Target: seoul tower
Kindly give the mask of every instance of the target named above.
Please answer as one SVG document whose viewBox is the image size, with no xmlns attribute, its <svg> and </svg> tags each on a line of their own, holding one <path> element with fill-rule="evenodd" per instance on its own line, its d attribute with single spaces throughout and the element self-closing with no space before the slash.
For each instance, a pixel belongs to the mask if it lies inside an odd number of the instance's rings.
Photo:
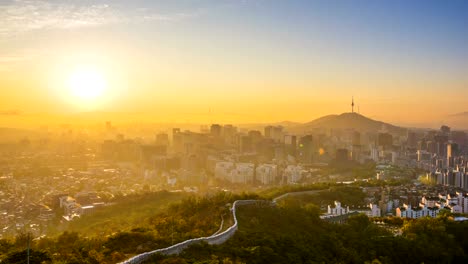
<svg viewBox="0 0 468 264">
<path fill-rule="evenodd" d="M 352 105 L 351 103 L 352 109 L 352 113 L 354 113 L 354 99 L 352 96 Z"/>
</svg>

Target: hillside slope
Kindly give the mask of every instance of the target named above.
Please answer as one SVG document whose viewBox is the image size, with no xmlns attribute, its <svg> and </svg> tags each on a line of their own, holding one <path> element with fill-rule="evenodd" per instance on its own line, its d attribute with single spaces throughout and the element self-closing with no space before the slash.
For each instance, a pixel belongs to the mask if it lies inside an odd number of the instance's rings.
<svg viewBox="0 0 468 264">
<path fill-rule="evenodd" d="M 299 130 L 306 131 L 320 128 L 323 129 L 354 129 L 359 131 L 368 132 L 377 132 L 383 130 L 396 134 L 404 134 L 406 131 L 406 129 L 401 127 L 395 126 L 384 122 L 371 119 L 357 113 L 345 113 L 338 115 L 328 115 L 317 119 L 299 126 L 295 127 L 295 130 Z"/>
</svg>

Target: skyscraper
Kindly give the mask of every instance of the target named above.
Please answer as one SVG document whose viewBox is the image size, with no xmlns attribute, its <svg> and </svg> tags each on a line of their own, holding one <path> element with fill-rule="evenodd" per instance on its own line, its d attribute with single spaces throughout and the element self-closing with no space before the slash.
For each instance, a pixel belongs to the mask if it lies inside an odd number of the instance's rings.
<svg viewBox="0 0 468 264">
<path fill-rule="evenodd" d="M 216 137 L 220 137 L 221 135 L 222 129 L 221 125 L 217 124 L 212 124 L 210 128 L 210 132 L 212 136 Z"/>
<path fill-rule="evenodd" d="M 307 135 L 302 137 L 301 137 L 299 141 L 298 154 L 298 158 L 300 162 L 305 163 L 311 163 L 313 160 L 313 139 L 312 135 Z"/>
<path fill-rule="evenodd" d="M 416 137 L 416 133 L 412 131 L 408 130 L 407 135 L 407 146 L 411 148 L 415 148 L 417 144 Z"/>
</svg>

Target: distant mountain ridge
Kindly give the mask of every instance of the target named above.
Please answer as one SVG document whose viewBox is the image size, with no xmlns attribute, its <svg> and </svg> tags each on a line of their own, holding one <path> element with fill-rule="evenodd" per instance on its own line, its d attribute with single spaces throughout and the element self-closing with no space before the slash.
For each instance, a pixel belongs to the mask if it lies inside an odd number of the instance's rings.
<svg viewBox="0 0 468 264">
<path fill-rule="evenodd" d="M 295 128 L 295 131 L 299 129 L 304 131 L 316 129 L 354 129 L 359 131 L 368 132 L 376 132 L 380 131 L 384 129 L 389 132 L 395 134 L 404 134 L 407 130 L 404 128 L 380 121 L 374 120 L 357 113 L 348 113 L 350 112 L 337 115 L 330 115 L 324 116 L 307 123 L 301 125 Z"/>
<path fill-rule="evenodd" d="M 449 115 L 449 117 L 468 117 L 468 111 L 464 111 L 466 112 L 462 112 L 454 114 Z"/>
</svg>

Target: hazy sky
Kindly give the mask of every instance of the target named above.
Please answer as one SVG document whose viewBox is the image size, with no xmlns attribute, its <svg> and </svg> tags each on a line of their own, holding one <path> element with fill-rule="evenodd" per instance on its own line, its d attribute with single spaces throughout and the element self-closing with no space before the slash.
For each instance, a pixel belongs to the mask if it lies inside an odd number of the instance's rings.
<svg viewBox="0 0 468 264">
<path fill-rule="evenodd" d="M 394 123 L 424 123 L 451 114 L 468 111 L 468 1 L 372 1 L 214 0 L 145 0 L 76 0 L 0 0 L 0 111 L 18 110 L 27 113 L 54 113 L 84 111 L 143 112 L 151 114 L 157 121 L 232 122 L 275 121 L 308 121 L 326 114 L 350 111 L 350 101 L 353 94 L 362 114 Z M 100 97 L 88 101 L 75 98 L 70 92 L 69 78 L 78 66 L 98 73 L 106 82 L 106 89 Z"/>
</svg>

